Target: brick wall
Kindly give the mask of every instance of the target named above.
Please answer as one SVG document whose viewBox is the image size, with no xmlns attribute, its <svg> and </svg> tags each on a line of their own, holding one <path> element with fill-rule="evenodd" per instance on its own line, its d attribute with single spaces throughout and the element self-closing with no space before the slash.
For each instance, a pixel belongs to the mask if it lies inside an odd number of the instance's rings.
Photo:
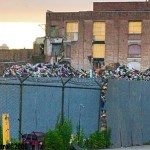
<svg viewBox="0 0 150 150">
<path fill-rule="evenodd" d="M 93 5 L 93 11 L 141 11 L 150 10 L 150 3 L 148 2 L 94 2 Z"/>
<path fill-rule="evenodd" d="M 105 47 L 106 45 L 105 54 L 105 64 L 114 63 L 118 62 L 122 64 L 126 64 L 129 62 L 128 57 L 128 41 L 131 40 L 140 40 L 141 44 L 142 52 L 140 61 L 141 65 L 141 70 L 147 69 L 150 65 L 150 11 L 142 11 L 148 8 L 149 9 L 150 4 L 149 4 L 145 2 L 143 3 L 136 3 L 137 4 L 136 9 L 143 10 L 141 11 L 132 12 L 126 11 L 118 11 L 108 12 L 96 11 L 74 12 L 47 12 L 46 16 L 46 24 L 48 28 L 51 25 L 57 25 L 59 29 L 60 28 L 62 29 L 60 34 L 58 35 L 65 36 L 65 30 L 66 26 L 65 26 L 67 21 L 78 21 L 79 23 L 79 38 L 77 42 L 71 42 L 71 62 L 72 66 L 78 69 L 82 68 L 87 70 L 92 68 L 92 64 L 89 62 L 88 57 L 92 55 L 92 48 L 93 26 L 93 22 L 96 21 L 105 21 L 106 23 L 106 34 Z M 142 34 L 140 35 L 133 35 L 133 36 L 128 34 L 128 21 L 132 21 L 130 20 L 141 20 L 142 22 Z M 128 3 L 119 3 L 119 5 L 128 5 Z M 95 5 L 98 3 L 94 3 L 95 7 L 99 7 Z M 139 6 L 139 4 L 142 4 L 143 7 Z M 134 7 L 132 6 L 129 8 L 131 9 Z M 135 61 L 137 60 L 132 60 Z"/>
<path fill-rule="evenodd" d="M 6 67 L 9 67 L 14 64 L 21 63 L 26 63 L 30 62 L 31 64 L 32 60 L 32 56 L 33 50 L 31 49 L 22 49 L 18 50 L 17 48 L 17 50 L 13 49 L 12 50 L 8 50 L 4 49 L 6 50 L 0 50 L 0 74 L 2 74 L 2 73 Z"/>
<path fill-rule="evenodd" d="M 12 49 L 14 50 L 0 50 L 0 62 L 11 62 L 24 61 L 26 62 L 30 60 L 31 62 L 32 55 L 32 51 L 34 50 L 30 49 L 22 49 L 18 50 Z"/>
<path fill-rule="evenodd" d="M 141 46 L 142 46 L 141 62 L 143 70 L 148 69 L 146 68 L 150 67 L 150 20 L 143 20 L 143 26 L 142 35 L 141 40 L 142 38 L 142 42 Z"/>
</svg>

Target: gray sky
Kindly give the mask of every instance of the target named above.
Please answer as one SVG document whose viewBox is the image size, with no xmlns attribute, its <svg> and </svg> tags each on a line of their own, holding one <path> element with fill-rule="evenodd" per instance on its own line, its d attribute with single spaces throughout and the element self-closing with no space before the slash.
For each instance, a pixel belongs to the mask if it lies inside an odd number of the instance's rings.
<svg viewBox="0 0 150 150">
<path fill-rule="evenodd" d="M 115 2 L 122 1 L 120 2 L 129 1 L 147 1 L 145 0 L 73 0 L 75 1 L 69 0 L 0 0 L 1 4 L 0 5 L 0 22 L 14 22 L 18 21 L 21 22 L 45 22 L 45 14 L 47 10 L 57 12 L 84 11 L 91 11 L 93 8 L 93 2 L 107 2 L 111 1 Z"/>
</svg>

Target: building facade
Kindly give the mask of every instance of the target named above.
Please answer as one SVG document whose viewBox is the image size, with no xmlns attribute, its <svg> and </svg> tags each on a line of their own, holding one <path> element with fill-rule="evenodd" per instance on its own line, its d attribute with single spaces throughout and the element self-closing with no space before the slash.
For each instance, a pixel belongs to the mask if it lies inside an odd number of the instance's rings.
<svg viewBox="0 0 150 150">
<path fill-rule="evenodd" d="M 143 70 L 150 68 L 150 1 L 143 2 L 93 2 L 93 11 L 69 12 L 56 12 L 46 11 L 46 38 L 50 41 L 49 43 L 51 44 L 50 49 L 46 48 L 47 53 L 45 52 L 46 56 L 48 51 L 52 51 L 48 54 L 49 62 L 52 56 L 57 57 L 58 61 L 64 61 L 70 63 L 74 68 L 79 69 L 83 69 L 87 70 L 100 68 L 102 64 L 109 65 L 107 64 L 113 63 L 128 64 L 133 66 L 133 68 Z"/>
</svg>

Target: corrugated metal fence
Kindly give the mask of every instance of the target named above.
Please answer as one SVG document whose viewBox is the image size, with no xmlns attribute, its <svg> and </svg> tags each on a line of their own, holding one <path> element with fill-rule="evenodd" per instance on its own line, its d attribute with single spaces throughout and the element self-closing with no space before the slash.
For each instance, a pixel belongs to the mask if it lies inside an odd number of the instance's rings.
<svg viewBox="0 0 150 150">
<path fill-rule="evenodd" d="M 101 82 L 100 79 L 92 79 L 78 79 L 74 78 L 72 79 L 48 78 L 50 79 L 44 78 L 29 78 L 22 83 L 18 80 L 14 79 L 6 79 L 0 78 L 0 114 L 5 113 L 10 113 L 10 129 L 11 137 L 15 138 L 19 138 L 19 132 L 25 133 L 29 133 L 33 131 L 39 131 L 44 132 L 50 129 L 54 128 L 58 115 L 62 115 L 66 118 L 72 120 L 74 132 L 76 131 L 76 127 L 79 122 L 79 114 L 80 116 L 80 122 L 81 128 L 83 128 L 86 135 L 93 132 L 98 129 L 100 121 L 99 118 L 100 106 L 99 102 L 100 96 L 100 88 L 96 82 Z"/>
<path fill-rule="evenodd" d="M 107 113 L 108 127 L 110 127 L 112 131 L 112 141 L 113 147 L 123 147 L 135 145 L 141 145 L 145 143 L 150 141 L 150 82 L 142 81 L 136 81 L 114 80 L 109 80 L 108 86 L 107 97 Z"/>
</svg>

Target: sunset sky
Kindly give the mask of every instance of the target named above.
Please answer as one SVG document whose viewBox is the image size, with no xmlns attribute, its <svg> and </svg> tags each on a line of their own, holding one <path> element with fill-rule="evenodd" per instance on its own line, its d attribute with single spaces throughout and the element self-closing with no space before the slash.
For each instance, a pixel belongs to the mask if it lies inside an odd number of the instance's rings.
<svg viewBox="0 0 150 150">
<path fill-rule="evenodd" d="M 0 0 L 1 4 L 0 5 L 0 45 L 4 44 L 4 43 L 8 45 L 9 48 L 32 48 L 33 44 L 33 40 L 34 41 L 36 37 L 40 37 L 45 35 L 44 26 L 46 18 L 46 11 L 48 10 L 56 12 L 60 12 L 81 11 L 91 11 L 93 8 L 93 2 L 99 2 L 106 1 L 104 2 L 112 1 L 116 2 L 121 1 L 121 2 L 126 1 L 140 1 L 138 0 L 73 0 L 75 1 L 69 0 Z"/>
</svg>

